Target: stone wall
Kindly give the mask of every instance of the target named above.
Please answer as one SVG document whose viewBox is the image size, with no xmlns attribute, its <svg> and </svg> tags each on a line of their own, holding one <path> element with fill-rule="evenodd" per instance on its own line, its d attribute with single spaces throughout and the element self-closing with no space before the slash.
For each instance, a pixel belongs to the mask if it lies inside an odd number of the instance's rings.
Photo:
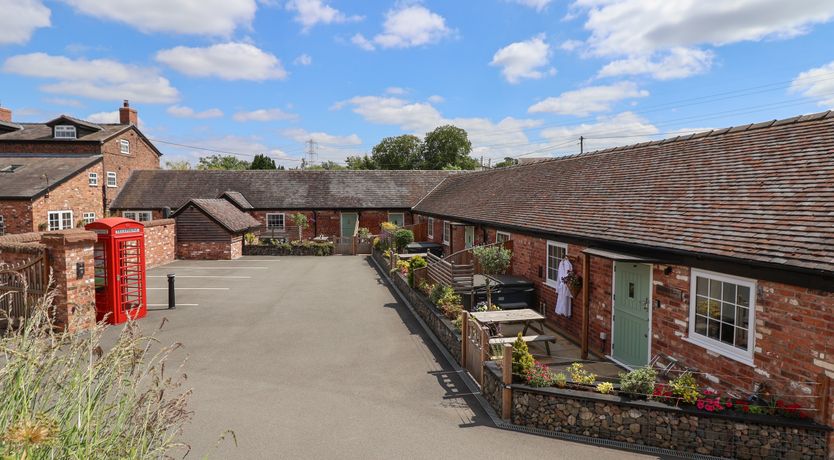
<svg viewBox="0 0 834 460">
<path fill-rule="evenodd" d="M 501 371 L 496 362 L 488 362 L 484 364 L 483 386 L 480 392 L 484 398 L 496 412 L 501 417 L 503 394 L 502 396 L 503 385 Z"/>
<path fill-rule="evenodd" d="M 148 222 L 144 222 L 146 267 L 148 269 L 169 263 L 175 260 L 176 250 L 176 232 L 174 219 L 160 219 Z"/>
</svg>

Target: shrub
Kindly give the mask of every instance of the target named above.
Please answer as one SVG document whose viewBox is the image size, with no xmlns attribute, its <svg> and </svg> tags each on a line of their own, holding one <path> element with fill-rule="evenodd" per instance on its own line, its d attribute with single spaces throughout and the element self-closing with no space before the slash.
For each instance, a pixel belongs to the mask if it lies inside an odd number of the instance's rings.
<svg viewBox="0 0 834 460">
<path fill-rule="evenodd" d="M 244 241 L 247 246 L 254 246 L 259 244 L 260 242 L 259 238 L 255 234 L 251 232 L 248 232 L 244 234 Z"/>
<path fill-rule="evenodd" d="M 414 241 L 414 235 L 412 230 L 404 229 L 398 229 L 393 233 L 394 245 L 398 250 L 402 250 L 406 246 Z"/>
<path fill-rule="evenodd" d="M 192 416 L 187 407 L 191 392 L 181 387 L 185 375 L 170 374 L 170 357 L 179 345 L 161 347 L 156 337 L 143 334 L 136 322 L 130 322 L 122 327 L 115 342 L 102 339 L 108 325 L 99 323 L 83 333 L 68 333 L 58 329 L 51 310 L 54 293 L 50 293 L 41 302 L 30 306 L 30 317 L 18 326 L 8 326 L 0 340 L 0 458 L 37 459 L 173 458 L 188 453 L 188 447 L 179 440 L 183 426 Z M 70 328 L 83 327 L 80 323 L 89 311 L 79 306 Z"/>
<path fill-rule="evenodd" d="M 495 311 L 501 311 L 501 310 L 500 306 L 494 304 L 490 305 L 489 305 L 485 302 L 480 302 L 476 305 L 475 310 L 476 312 Z"/>
<path fill-rule="evenodd" d="M 523 376 L 527 385 L 534 387 L 549 387 L 554 385 L 555 376 L 548 366 L 535 362 L 533 366 L 525 370 Z"/>
<path fill-rule="evenodd" d="M 685 372 L 669 382 L 673 396 L 688 404 L 695 404 L 700 396 L 697 382 L 694 376 L 689 372 Z"/>
<path fill-rule="evenodd" d="M 486 275 L 493 275 L 504 274 L 510 265 L 512 255 L 511 251 L 500 246 L 486 246 L 484 247 L 477 247 L 473 249 L 473 254 L 480 266 L 482 273 Z M 492 305 L 492 294 L 490 278 L 486 276 L 487 304 Z"/>
<path fill-rule="evenodd" d="M 309 224 L 308 223 L 308 219 L 306 215 L 301 213 L 291 214 L 290 218 L 297 228 L 298 234 L 298 239 L 300 240 L 302 239 L 303 231 L 304 229 L 308 228 Z"/>
<path fill-rule="evenodd" d="M 432 291 L 434 287 L 428 280 L 424 279 L 418 283 L 417 288 L 420 291 L 427 296 L 429 296 Z"/>
<path fill-rule="evenodd" d="M 619 373 L 621 391 L 629 394 L 647 396 L 651 395 L 655 387 L 655 383 L 657 376 L 656 370 L 649 366 L 638 368 L 626 373 Z"/>
<path fill-rule="evenodd" d="M 369 238 L 370 236 L 370 230 L 366 227 L 360 227 L 357 232 L 357 236 L 361 239 L 365 240 Z"/>
<path fill-rule="evenodd" d="M 613 384 L 609 382 L 602 382 L 598 384 L 597 383 L 596 389 L 599 393 L 604 394 L 608 394 L 612 392 L 614 388 Z"/>
<path fill-rule="evenodd" d="M 405 260 L 401 259 L 398 259 L 396 263 L 396 267 L 393 271 L 398 271 L 402 274 L 404 275 L 408 274 L 409 270 L 409 262 Z"/>
<path fill-rule="evenodd" d="M 414 271 L 418 269 L 426 267 L 428 265 L 426 261 L 423 257 L 419 256 L 413 256 L 409 261 L 409 267 L 408 278 L 409 286 L 414 287 Z"/>
<path fill-rule="evenodd" d="M 577 362 L 573 362 L 568 368 L 568 372 L 570 373 L 572 381 L 576 383 L 588 385 L 592 385 L 595 383 L 597 376 L 590 372 L 585 369 L 583 364 Z"/>
<path fill-rule="evenodd" d="M 526 371 L 534 366 L 535 362 L 533 357 L 530 353 L 527 344 L 523 339 L 521 331 L 519 333 L 517 338 L 513 345 L 513 355 L 512 362 L 514 374 L 524 375 Z"/>
<path fill-rule="evenodd" d="M 381 230 L 386 233 L 390 233 L 389 234 L 393 233 L 398 229 L 397 225 L 391 222 L 382 222 L 381 225 Z"/>
<path fill-rule="evenodd" d="M 463 318 L 462 311 L 452 322 L 453 326 L 458 333 L 462 333 L 462 326 Z"/>
<path fill-rule="evenodd" d="M 558 373 L 553 376 L 553 380 L 554 386 L 558 387 L 559 388 L 565 388 L 567 384 L 567 378 L 565 374 L 560 372 L 561 373 Z"/>
<path fill-rule="evenodd" d="M 463 309 L 462 305 L 453 303 L 448 303 L 450 304 L 445 304 L 441 305 L 440 309 L 446 318 L 454 321 L 455 319 L 459 318 L 462 314 Z"/>
</svg>

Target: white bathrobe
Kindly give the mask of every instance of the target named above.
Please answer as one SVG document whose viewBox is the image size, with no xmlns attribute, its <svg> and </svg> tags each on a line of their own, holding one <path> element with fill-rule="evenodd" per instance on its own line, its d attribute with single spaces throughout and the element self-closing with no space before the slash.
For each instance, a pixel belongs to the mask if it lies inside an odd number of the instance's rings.
<svg viewBox="0 0 834 460">
<path fill-rule="evenodd" d="M 572 264 L 567 258 L 562 260 L 558 266 L 557 283 L 556 292 L 557 290 L 557 300 L 555 310 L 556 314 L 569 317 L 571 316 L 571 302 L 572 296 L 567 285 L 563 280 L 572 269 Z"/>
</svg>

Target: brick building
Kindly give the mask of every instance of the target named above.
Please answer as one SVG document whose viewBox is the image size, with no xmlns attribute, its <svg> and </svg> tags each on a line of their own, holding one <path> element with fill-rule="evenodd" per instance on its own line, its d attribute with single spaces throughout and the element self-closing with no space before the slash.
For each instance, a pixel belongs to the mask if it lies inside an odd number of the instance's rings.
<svg viewBox="0 0 834 460">
<path fill-rule="evenodd" d="M 406 225 L 412 224 L 411 208 L 445 178 L 454 173 L 442 171 L 176 171 L 159 170 L 155 171 L 137 171 L 126 184 L 123 191 L 111 206 L 111 210 L 128 217 L 144 220 L 160 218 L 169 210 L 177 210 L 193 198 L 210 199 L 224 197 L 240 209 L 256 218 L 261 224 L 263 233 L 294 240 L 298 236 L 290 218 L 292 214 L 301 213 L 307 216 L 309 227 L 303 232 L 303 238 L 311 238 L 318 235 L 335 236 L 353 236 L 360 227 L 368 228 L 373 234 L 379 232 L 381 222 L 393 221 Z"/>
<path fill-rule="evenodd" d="M 70 209 L 91 213 L 99 217 L 106 216 L 109 205 L 118 194 L 126 181 L 134 170 L 159 168 L 161 154 L 137 127 L 138 115 L 126 100 L 119 110 L 120 122 L 111 124 L 97 124 L 64 115 L 44 123 L 20 123 L 13 121 L 11 109 L 0 108 L 0 153 L 3 157 L 0 169 L 11 169 L 26 158 L 27 168 L 34 168 L 38 158 L 46 159 L 50 156 L 64 159 L 64 163 L 71 163 L 71 157 L 98 159 L 98 168 L 72 184 L 61 182 L 58 177 L 50 177 L 49 171 L 43 170 L 44 177 L 32 180 L 49 182 L 49 196 L 62 195 L 64 199 L 59 208 L 54 209 L 44 202 L 44 206 L 50 207 L 46 212 Z M 31 203 L 36 222 L 17 221 L 21 206 L 26 207 L 25 201 L 35 196 L 25 197 L 23 191 L 10 190 L 5 195 L 15 198 L 0 203 L 0 217 L 5 222 L 6 232 L 21 231 L 30 231 L 38 228 L 41 211 L 37 209 L 37 203 Z M 89 201 L 94 194 L 99 202 L 93 207 Z M 77 220 L 81 218 L 81 213 L 73 216 Z M 83 191 L 76 197 L 73 193 Z"/>
<path fill-rule="evenodd" d="M 244 233 L 260 226 L 260 222 L 248 214 L 240 210 L 227 198 L 218 198 L 214 199 L 192 199 L 178 209 L 174 216 L 176 223 L 176 254 L 179 259 L 230 260 L 238 258 L 242 256 L 243 237 Z"/>
<path fill-rule="evenodd" d="M 513 243 L 513 272 L 536 282 L 539 302 L 552 324 L 590 351 L 630 367 L 645 365 L 655 356 L 670 356 L 682 367 L 698 370 L 707 385 L 748 395 L 759 386 L 763 391 L 802 403 L 818 393 L 819 383 L 834 376 L 834 172 L 834 111 L 737 127 L 495 170 L 450 176 L 414 208 L 415 218 L 430 223 L 430 240 L 444 244 L 448 253 L 479 244 L 511 239 Z M 571 316 L 555 315 L 557 267 L 566 257 L 581 276 L 588 292 L 573 299 Z"/>
</svg>

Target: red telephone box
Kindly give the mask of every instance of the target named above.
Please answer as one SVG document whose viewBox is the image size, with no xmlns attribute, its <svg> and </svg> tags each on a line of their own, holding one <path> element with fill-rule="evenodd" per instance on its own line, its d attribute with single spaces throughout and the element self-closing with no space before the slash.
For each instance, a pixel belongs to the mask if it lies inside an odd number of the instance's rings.
<svg viewBox="0 0 834 460">
<path fill-rule="evenodd" d="M 144 225 L 129 219 L 115 217 L 98 220 L 86 225 L 84 229 L 95 232 L 99 237 L 94 247 L 94 260 L 97 321 L 101 320 L 107 315 L 107 323 L 119 324 L 131 319 L 143 318 L 147 314 L 145 257 L 144 250 Z"/>
</svg>

